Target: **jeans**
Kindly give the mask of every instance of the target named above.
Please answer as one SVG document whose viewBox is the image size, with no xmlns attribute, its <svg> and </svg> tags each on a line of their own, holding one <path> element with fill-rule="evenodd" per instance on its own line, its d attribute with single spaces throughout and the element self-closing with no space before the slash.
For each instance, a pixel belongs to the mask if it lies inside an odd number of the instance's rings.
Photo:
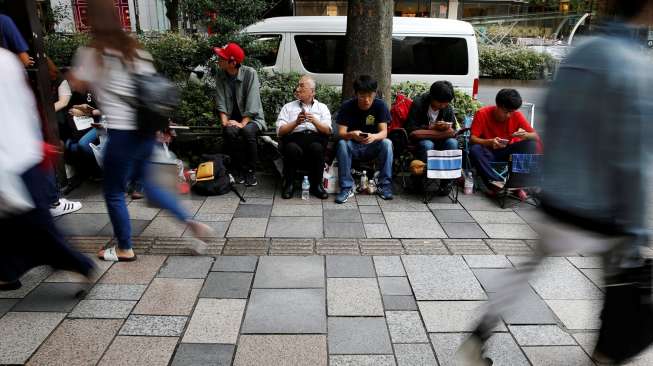
<svg viewBox="0 0 653 366">
<path fill-rule="evenodd" d="M 47 201 L 51 205 L 58 203 L 60 198 L 60 192 L 58 187 L 56 171 L 56 166 L 53 164 L 44 175 L 45 180 L 46 194 Z"/>
<path fill-rule="evenodd" d="M 369 161 L 376 158 L 380 167 L 379 182 L 379 186 L 384 187 L 392 187 L 392 172 L 393 154 L 392 143 L 388 138 L 381 141 L 376 141 L 370 144 L 363 144 L 350 140 L 339 140 L 337 147 L 337 155 L 339 171 L 339 182 L 341 190 L 352 188 L 354 183 L 351 173 L 351 167 L 353 159 Z"/>
<path fill-rule="evenodd" d="M 471 146 L 470 155 L 472 161 L 482 178 L 487 181 L 502 181 L 503 179 L 492 169 L 491 162 L 507 162 L 511 154 L 534 154 L 536 151 L 536 142 L 532 140 L 525 140 L 508 145 L 506 148 L 493 150 L 487 148 L 481 145 L 476 144 Z"/>
<path fill-rule="evenodd" d="M 243 169 L 246 171 L 255 170 L 258 154 L 257 135 L 260 129 L 256 123 L 250 122 L 243 128 L 239 128 L 231 126 L 224 128 L 224 139 L 225 153 L 231 157 L 231 163 L 232 169 Z"/>
<path fill-rule="evenodd" d="M 432 140 L 424 139 L 419 141 L 418 144 L 419 151 L 418 152 L 420 159 L 421 160 L 426 163 L 427 161 L 427 150 L 437 150 L 441 151 L 448 150 L 456 150 L 459 148 L 458 141 L 453 138 L 448 138 L 441 140 Z"/>
<path fill-rule="evenodd" d="M 107 143 L 104 156 L 104 195 L 108 211 L 120 249 L 131 249 L 132 245 L 131 238 L 131 227 L 125 199 L 125 194 L 129 178 L 141 181 L 149 201 L 162 208 L 169 210 L 181 221 L 186 221 L 191 217 L 179 204 L 173 194 L 157 186 L 151 180 L 149 159 L 155 143 L 155 138 L 142 136 L 137 131 L 109 130 Z"/>
</svg>

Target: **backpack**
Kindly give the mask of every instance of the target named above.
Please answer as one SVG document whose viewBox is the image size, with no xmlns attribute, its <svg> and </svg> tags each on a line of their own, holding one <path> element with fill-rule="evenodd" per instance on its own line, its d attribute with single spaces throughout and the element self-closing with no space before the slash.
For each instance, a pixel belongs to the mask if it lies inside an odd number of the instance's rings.
<svg viewBox="0 0 653 366">
<path fill-rule="evenodd" d="M 193 192 L 203 196 L 209 196 L 222 195 L 232 191 L 239 197 L 242 202 L 246 202 L 241 194 L 237 191 L 233 185 L 235 181 L 231 175 L 227 172 L 226 166 L 230 161 L 230 157 L 223 154 L 217 154 L 213 155 L 202 155 L 202 159 L 206 161 L 199 165 L 196 174 L 196 181 L 192 187 Z"/>
<path fill-rule="evenodd" d="M 397 94 L 395 101 L 392 105 L 390 110 L 391 116 L 391 123 L 387 130 L 390 131 L 403 127 L 408 117 L 410 109 L 412 105 L 413 100 L 402 94 Z"/>
<path fill-rule="evenodd" d="M 172 116 L 173 112 L 179 103 L 179 93 L 177 88 L 174 83 L 158 73 L 150 74 L 141 74 L 131 73 L 135 84 L 136 102 L 134 106 L 136 109 L 136 119 L 138 131 L 146 135 L 153 135 L 158 131 L 164 130 L 169 124 L 169 120 Z"/>
</svg>

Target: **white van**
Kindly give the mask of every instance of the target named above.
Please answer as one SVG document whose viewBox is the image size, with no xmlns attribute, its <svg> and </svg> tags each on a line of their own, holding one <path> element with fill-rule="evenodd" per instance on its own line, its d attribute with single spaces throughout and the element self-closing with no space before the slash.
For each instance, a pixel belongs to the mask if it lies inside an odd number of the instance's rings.
<svg viewBox="0 0 653 366">
<path fill-rule="evenodd" d="M 478 92 L 479 64 L 477 43 L 473 27 L 469 23 L 455 20 L 431 18 L 394 17 L 393 22 L 392 61 L 392 84 L 407 81 L 418 81 L 430 84 L 438 80 L 448 80 L 455 86 L 476 97 Z M 293 72 L 312 75 L 318 82 L 341 87 L 345 51 L 346 17 L 318 16 L 302 17 L 296 16 L 271 18 L 249 26 L 243 31 L 258 38 L 260 42 L 271 43 L 271 52 L 261 59 L 266 69 L 282 73 Z"/>
</svg>

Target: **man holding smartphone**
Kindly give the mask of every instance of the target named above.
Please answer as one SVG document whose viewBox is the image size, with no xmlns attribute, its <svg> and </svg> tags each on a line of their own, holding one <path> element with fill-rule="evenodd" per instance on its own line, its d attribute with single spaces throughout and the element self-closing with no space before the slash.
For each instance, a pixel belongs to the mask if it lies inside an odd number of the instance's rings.
<svg viewBox="0 0 653 366">
<path fill-rule="evenodd" d="M 504 180 L 491 167 L 492 162 L 508 161 L 510 154 L 532 154 L 536 152 L 538 135 L 521 112 L 517 111 L 522 106 L 522 98 L 516 89 L 501 89 L 496 96 L 496 105 L 482 108 L 475 115 L 471 128 L 471 140 L 472 146 L 470 152 L 472 162 L 476 167 L 478 172 L 485 183 L 489 183 Z"/>
<path fill-rule="evenodd" d="M 376 98 L 377 81 L 366 75 L 361 75 L 354 83 L 355 97 L 343 103 L 339 111 L 337 119 L 339 141 L 337 147 L 340 191 L 334 202 L 341 204 L 345 202 L 354 195 L 354 183 L 351 173 L 351 164 L 353 159 L 368 160 L 377 159 L 379 166 L 377 193 L 382 199 L 389 200 L 393 198 L 392 189 L 392 168 L 393 156 L 392 143 L 387 137 L 387 127 L 391 119 L 390 111 L 384 101 Z"/>
<path fill-rule="evenodd" d="M 429 92 L 415 98 L 412 105 L 404 127 L 411 140 L 416 141 L 419 148 L 417 157 L 426 164 L 428 150 L 458 150 L 458 142 L 455 138 L 455 131 L 459 129 L 451 103 L 454 98 L 454 87 L 449 81 L 437 81 L 431 85 Z M 451 192 L 452 180 L 441 180 L 437 195 L 446 196 Z M 422 176 L 418 176 L 413 178 L 413 188 L 421 191 L 423 181 Z"/>
</svg>

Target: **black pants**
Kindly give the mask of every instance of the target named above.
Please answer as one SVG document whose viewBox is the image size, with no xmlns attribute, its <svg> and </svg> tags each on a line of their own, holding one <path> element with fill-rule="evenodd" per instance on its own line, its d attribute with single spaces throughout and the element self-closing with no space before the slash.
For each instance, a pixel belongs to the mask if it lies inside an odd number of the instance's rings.
<svg viewBox="0 0 653 366">
<path fill-rule="evenodd" d="M 225 127 L 223 136 L 224 140 L 225 154 L 231 156 L 231 170 L 239 170 L 243 169 L 244 171 L 255 170 L 258 155 L 257 136 L 260 130 L 256 123 L 250 122 L 243 128 L 239 128 L 231 126 Z"/>
<path fill-rule="evenodd" d="M 294 179 L 297 169 L 302 168 L 307 170 L 311 187 L 317 187 L 322 181 L 325 157 L 325 147 L 329 136 L 313 132 L 298 132 L 286 135 L 282 139 L 283 146 L 282 151 L 284 163 L 284 177 Z"/>
</svg>

